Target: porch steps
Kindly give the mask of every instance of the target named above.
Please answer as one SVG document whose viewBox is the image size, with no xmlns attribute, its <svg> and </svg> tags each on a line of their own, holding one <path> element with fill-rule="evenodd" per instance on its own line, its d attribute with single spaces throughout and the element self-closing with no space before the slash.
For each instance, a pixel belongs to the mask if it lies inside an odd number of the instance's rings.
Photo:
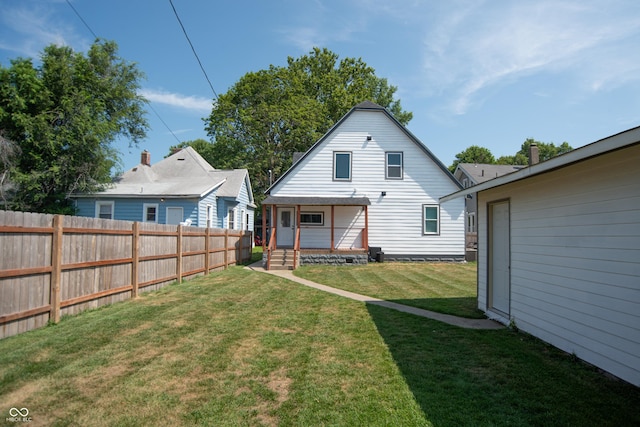
<svg viewBox="0 0 640 427">
<path fill-rule="evenodd" d="M 294 270 L 294 250 L 285 248 L 286 249 L 276 249 L 272 251 L 271 256 L 270 266 L 270 270 Z"/>
</svg>

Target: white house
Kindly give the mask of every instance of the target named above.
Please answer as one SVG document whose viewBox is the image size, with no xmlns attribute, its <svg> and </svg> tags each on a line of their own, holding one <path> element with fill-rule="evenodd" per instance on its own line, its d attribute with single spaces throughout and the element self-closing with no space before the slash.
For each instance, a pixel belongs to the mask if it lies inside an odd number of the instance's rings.
<svg viewBox="0 0 640 427">
<path fill-rule="evenodd" d="M 370 102 L 364 102 L 354 107 L 301 157 L 266 192 L 267 196 L 263 203 L 263 229 L 269 230 L 270 240 L 265 249 L 267 267 L 295 268 L 298 264 L 335 262 L 340 263 L 366 263 L 369 246 L 374 248 L 379 260 L 464 260 L 464 200 L 456 200 L 440 203 L 440 197 L 460 189 L 460 185 L 442 163 L 383 107 Z"/>
<path fill-rule="evenodd" d="M 640 126 L 612 136 L 546 161 L 441 198 L 441 204 L 477 191 L 478 204 L 478 307 L 490 317 L 505 323 L 514 322 L 517 327 L 635 385 L 640 387 L 640 176 Z"/>
</svg>

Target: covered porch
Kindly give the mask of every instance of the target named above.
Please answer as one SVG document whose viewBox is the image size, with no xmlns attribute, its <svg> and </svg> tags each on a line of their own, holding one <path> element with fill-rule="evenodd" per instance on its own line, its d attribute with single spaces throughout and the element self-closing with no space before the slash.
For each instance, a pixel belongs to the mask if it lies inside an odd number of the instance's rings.
<svg viewBox="0 0 640 427">
<path fill-rule="evenodd" d="M 310 264 L 361 264 L 367 262 L 368 246 L 368 208 L 370 201 L 365 197 L 293 197 L 269 195 L 262 203 L 262 221 L 263 241 L 263 264 L 266 269 L 296 269 L 299 265 Z"/>
</svg>

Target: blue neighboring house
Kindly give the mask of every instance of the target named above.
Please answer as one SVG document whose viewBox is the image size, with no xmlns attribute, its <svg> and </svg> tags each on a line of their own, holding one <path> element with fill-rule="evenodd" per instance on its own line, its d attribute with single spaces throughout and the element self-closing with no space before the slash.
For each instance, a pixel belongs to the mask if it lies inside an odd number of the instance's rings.
<svg viewBox="0 0 640 427">
<path fill-rule="evenodd" d="M 187 147 L 151 166 L 150 152 L 144 151 L 141 155 L 141 163 L 117 178 L 104 191 L 93 193 L 75 194 L 71 197 L 76 201 L 77 215 L 81 216 L 108 219 L 149 222 L 161 224 L 182 224 L 200 227 L 224 228 L 238 230 L 254 230 L 255 207 L 248 171 L 244 169 L 224 170 L 215 169 L 191 147 Z"/>
</svg>

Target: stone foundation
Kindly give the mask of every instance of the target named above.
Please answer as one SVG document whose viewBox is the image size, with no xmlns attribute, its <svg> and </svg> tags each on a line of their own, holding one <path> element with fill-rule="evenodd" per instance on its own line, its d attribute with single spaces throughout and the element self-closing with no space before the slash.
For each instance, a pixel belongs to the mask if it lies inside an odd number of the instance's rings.
<svg viewBox="0 0 640 427">
<path fill-rule="evenodd" d="M 385 262 L 448 262 L 450 263 L 455 262 L 465 262 L 465 255 L 423 255 L 399 254 L 385 254 Z"/>
<path fill-rule="evenodd" d="M 360 254 L 343 254 L 339 253 L 317 254 L 306 254 L 304 253 L 300 255 L 300 265 L 366 265 L 368 261 L 368 257 L 366 253 Z"/>
</svg>

